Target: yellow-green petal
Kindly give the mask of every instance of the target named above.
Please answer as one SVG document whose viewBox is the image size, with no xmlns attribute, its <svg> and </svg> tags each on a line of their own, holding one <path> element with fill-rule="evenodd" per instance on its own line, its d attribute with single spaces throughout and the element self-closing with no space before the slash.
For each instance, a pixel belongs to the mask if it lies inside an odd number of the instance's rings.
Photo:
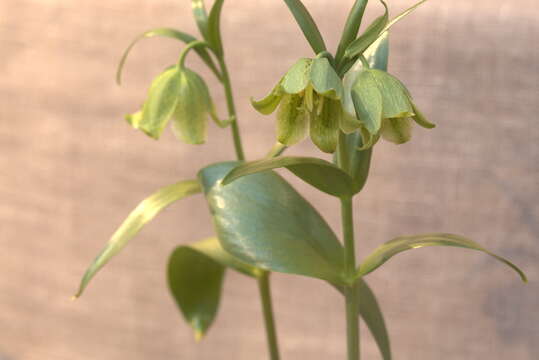
<svg viewBox="0 0 539 360">
<path fill-rule="evenodd" d="M 429 122 L 422 113 L 412 101 L 412 106 L 414 114 L 416 114 L 411 118 L 420 126 L 429 129 L 436 127 L 437 126 L 433 123 Z"/>
<path fill-rule="evenodd" d="M 298 94 L 305 90 L 305 88 L 310 84 L 310 79 L 311 67 L 313 60 L 308 58 L 301 58 L 293 65 L 287 73 L 282 80 L 281 88 L 285 93 L 290 94 Z"/>
<path fill-rule="evenodd" d="M 268 95 L 262 99 L 257 101 L 251 98 L 251 104 L 256 110 L 262 114 L 267 115 L 273 113 L 279 104 L 282 98 L 281 85 L 281 80 Z"/>
<path fill-rule="evenodd" d="M 388 141 L 392 142 L 396 144 L 403 144 L 411 139 L 412 123 L 411 118 L 405 118 L 401 119 L 384 119 L 382 125 L 380 133 L 382 138 Z"/>
<path fill-rule="evenodd" d="M 310 128 L 310 137 L 314 144 L 322 151 L 327 153 L 331 153 L 335 152 L 338 141 L 338 136 L 340 129 L 340 125 L 343 111 L 342 106 L 339 100 L 326 99 L 323 105 L 321 113 L 318 115 L 313 115 L 311 119 Z"/>
<path fill-rule="evenodd" d="M 296 144 L 305 138 L 309 124 L 308 123 L 308 118 L 302 108 L 302 98 L 297 95 L 285 95 L 283 98 L 277 114 L 277 140 L 284 145 L 289 146 Z"/>
</svg>

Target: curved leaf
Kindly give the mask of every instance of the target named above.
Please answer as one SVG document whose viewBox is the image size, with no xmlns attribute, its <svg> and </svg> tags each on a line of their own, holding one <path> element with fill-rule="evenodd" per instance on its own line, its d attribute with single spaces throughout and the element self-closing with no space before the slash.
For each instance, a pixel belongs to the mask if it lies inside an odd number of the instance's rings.
<svg viewBox="0 0 539 360">
<path fill-rule="evenodd" d="M 381 33 L 382 34 L 388 30 L 394 25 L 402 19 L 408 15 L 422 4 L 428 0 L 422 0 L 417 3 L 403 12 L 393 19 L 387 23 L 387 24 L 384 29 Z"/>
<path fill-rule="evenodd" d="M 227 173 L 238 165 L 238 161 L 213 164 L 201 170 L 198 175 L 202 185 L 213 217 L 213 221 L 219 240 L 226 251 L 243 262 L 266 270 L 303 275 L 322 279 L 337 283 L 343 283 L 343 249 L 334 233 L 317 211 L 278 174 L 268 171 L 240 179 L 226 186 L 222 186 L 222 180 Z"/>
<path fill-rule="evenodd" d="M 383 5 L 385 9 L 384 14 L 373 21 L 361 36 L 360 35 L 357 39 L 350 43 L 345 52 L 345 57 L 350 58 L 360 55 L 385 31 L 386 26 L 388 22 L 388 11 L 387 4 L 382 0 L 380 0 Z"/>
<path fill-rule="evenodd" d="M 192 0 L 191 2 L 193 14 L 200 32 L 202 36 L 205 40 L 208 40 L 207 33 L 208 35 L 208 18 L 207 13 L 205 7 L 204 0 Z"/>
<path fill-rule="evenodd" d="M 433 233 L 431 234 L 424 234 L 412 236 L 404 236 L 398 237 L 382 245 L 376 249 L 362 262 L 357 274 L 358 277 L 363 276 L 373 271 L 395 255 L 406 250 L 419 248 L 427 246 L 449 246 L 466 248 L 483 252 L 506 264 L 516 271 L 524 282 L 528 282 L 525 274 L 515 265 L 506 259 L 494 254 L 472 241 L 461 236 L 452 234 L 440 233 Z"/>
<path fill-rule="evenodd" d="M 170 28 L 156 28 L 145 32 L 136 37 L 130 44 L 124 52 L 119 63 L 116 74 L 116 80 L 118 84 L 121 84 L 122 71 L 128 56 L 132 48 L 141 40 L 145 38 L 149 38 L 158 36 L 176 39 L 186 43 L 186 44 L 197 40 L 196 38 L 189 34 Z M 201 58 L 212 71 L 218 79 L 222 78 L 212 59 L 204 47 L 197 46 L 194 49 Z"/>
<path fill-rule="evenodd" d="M 248 162 L 239 165 L 227 174 L 223 180 L 222 184 L 226 185 L 239 178 L 244 176 L 284 167 L 309 184 L 324 192 L 334 196 L 348 196 L 354 193 L 352 181 L 351 177 L 345 172 L 333 164 L 322 159 L 306 157 L 299 157 L 285 156 Z"/>
<path fill-rule="evenodd" d="M 75 297 L 79 297 L 95 274 L 115 255 L 119 253 L 136 234 L 149 222 L 166 207 L 176 201 L 193 194 L 200 193 L 201 189 L 200 184 L 195 180 L 188 180 L 164 187 L 160 189 L 155 193 L 144 200 L 132 211 L 113 235 L 105 247 L 95 259 L 82 278 L 79 289 Z"/>
<path fill-rule="evenodd" d="M 220 29 L 220 24 L 222 7 L 224 3 L 224 0 L 215 0 L 215 1 L 210 11 L 207 28 L 207 39 L 210 44 L 215 52 L 218 56 L 222 56 L 223 52 L 222 41 Z"/>
<path fill-rule="evenodd" d="M 308 11 L 300 0 L 284 0 L 301 29 L 312 48 L 315 54 L 319 54 L 319 53 L 327 50 L 322 36 L 317 26 L 312 17 Z"/>
<path fill-rule="evenodd" d="M 223 250 L 216 236 L 187 245 L 177 247 L 170 256 L 168 264 L 167 279 L 171 293 L 186 320 L 194 328 L 196 340 L 201 339 L 214 321 L 218 308 L 221 294 L 223 277 L 226 267 L 230 268 L 252 277 L 258 278 L 262 274 L 262 270 L 241 262 Z"/>
</svg>

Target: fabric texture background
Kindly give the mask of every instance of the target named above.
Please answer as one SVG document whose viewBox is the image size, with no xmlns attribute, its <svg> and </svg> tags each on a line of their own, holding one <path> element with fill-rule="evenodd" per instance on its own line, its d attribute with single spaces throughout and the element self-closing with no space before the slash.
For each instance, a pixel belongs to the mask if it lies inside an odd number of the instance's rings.
<svg viewBox="0 0 539 360">
<path fill-rule="evenodd" d="M 0 4 L 0 291 L 0 360 L 186 359 L 263 359 L 267 356 L 256 283 L 242 275 L 228 273 L 218 319 L 205 340 L 197 345 L 167 292 L 164 266 L 173 247 L 213 234 L 207 208 L 199 195 L 169 207 L 96 277 L 81 300 L 70 302 L 82 273 L 129 211 L 158 187 L 193 177 L 202 165 L 234 158 L 229 132 L 211 125 L 207 146 L 187 146 L 176 141 L 168 129 L 158 143 L 128 127 L 122 116 L 139 108 L 153 76 L 177 60 L 180 44 L 168 39 L 145 40 L 134 49 L 126 65 L 123 87 L 114 84 L 114 71 L 121 52 L 137 34 L 152 27 L 171 26 L 196 34 L 188 0 L 114 1 L 2 0 Z M 394 28 L 391 38 L 390 70 L 405 82 L 421 108 L 438 127 L 430 132 L 417 128 L 411 142 L 401 146 L 385 143 L 376 147 L 371 175 L 364 192 L 355 200 L 359 258 L 396 235 L 440 231 L 464 234 L 523 267 L 531 281 L 525 286 L 512 271 L 481 253 L 449 248 L 420 249 L 397 256 L 366 279 L 377 294 L 385 314 L 396 360 L 536 359 L 539 352 L 539 245 L 539 129 L 536 118 L 539 111 L 539 6 L 536 0 L 502 1 L 430 1 Z M 274 118 L 258 115 L 249 105 L 248 97 L 265 95 L 296 58 L 313 54 L 282 1 L 227 0 L 222 25 L 239 111 L 239 119 L 248 159 L 260 158 L 274 142 Z M 311 279 L 278 274 L 273 275 L 274 301 L 283 359 L 345 359 L 343 300 L 328 285 Z M 336 46 L 351 0 L 305 0 L 332 50 Z M 325 215 L 334 229 L 339 229 L 339 202 L 284 174 Z M 194 56 L 188 62 L 207 77 L 221 114 L 225 109 L 223 92 Z M 374 342 L 363 327 L 363 359 L 380 359 Z M 291 150 L 290 154 L 320 155 L 307 140 Z M 392 15 L 411 5 L 411 1 L 391 1 Z M 369 21 L 382 9 L 374 0 L 366 14 Z"/>
</svg>

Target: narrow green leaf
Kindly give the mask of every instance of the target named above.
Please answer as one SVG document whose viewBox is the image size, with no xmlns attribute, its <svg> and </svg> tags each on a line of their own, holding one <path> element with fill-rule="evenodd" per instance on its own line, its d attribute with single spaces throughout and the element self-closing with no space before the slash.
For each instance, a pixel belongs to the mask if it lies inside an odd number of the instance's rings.
<svg viewBox="0 0 539 360">
<path fill-rule="evenodd" d="M 384 318 L 374 293 L 366 282 L 362 278 L 358 279 L 357 287 L 359 295 L 359 314 L 364 321 L 376 342 L 379 349 L 382 355 L 383 360 L 391 360 L 392 358 L 389 337 L 386 327 Z M 344 295 L 344 290 L 342 286 L 332 284 L 340 293 Z"/>
<path fill-rule="evenodd" d="M 115 255 L 119 253 L 136 234 L 150 221 L 165 208 L 174 202 L 193 194 L 201 193 L 201 187 L 198 181 L 194 180 L 186 180 L 161 188 L 155 193 L 144 200 L 132 211 L 113 235 L 105 247 L 95 259 L 86 272 L 83 277 L 78 291 L 75 297 L 79 297 L 95 274 Z"/>
<path fill-rule="evenodd" d="M 284 0 L 302 31 L 313 50 L 315 54 L 319 54 L 319 53 L 327 50 L 322 36 L 317 26 L 312 17 L 306 8 L 300 0 Z"/>
<path fill-rule="evenodd" d="M 215 1 L 210 11 L 207 28 L 207 40 L 218 57 L 223 55 L 223 51 L 221 33 L 220 25 L 221 17 L 221 13 L 224 2 L 224 0 L 215 0 Z"/>
<path fill-rule="evenodd" d="M 128 56 L 132 48 L 141 40 L 145 38 L 149 38 L 158 36 L 163 37 L 172 38 L 183 42 L 187 44 L 196 40 L 196 38 L 189 34 L 170 28 L 157 28 L 155 29 L 149 30 L 141 34 L 134 39 L 124 52 L 119 63 L 116 74 L 116 80 L 119 85 L 121 84 L 122 71 Z M 216 76 L 220 80 L 221 76 L 212 59 L 204 47 L 199 46 L 194 49 L 200 57 Z"/>
<path fill-rule="evenodd" d="M 388 22 L 388 11 L 387 4 L 382 0 L 380 0 L 383 5 L 385 9 L 384 14 L 373 21 L 361 36 L 360 35 L 357 39 L 350 43 L 345 52 L 345 57 L 349 58 L 353 58 L 357 56 L 362 54 L 370 45 L 374 43 L 377 39 L 383 32 Z"/>
<path fill-rule="evenodd" d="M 515 270 L 524 282 L 528 282 L 525 274 L 515 265 L 506 259 L 494 254 L 472 241 L 461 236 L 452 234 L 440 233 L 433 233 L 431 234 L 424 234 L 412 236 L 404 236 L 398 237 L 382 245 L 376 249 L 362 262 L 357 275 L 358 277 L 363 276 L 373 271 L 395 255 L 406 250 L 419 248 L 427 246 L 449 246 L 466 248 L 483 252 L 506 264 Z"/>
<path fill-rule="evenodd" d="M 208 39 L 208 18 L 204 2 L 204 0 L 192 0 L 191 2 L 193 14 L 200 32 L 203 38 L 207 41 Z"/>
<path fill-rule="evenodd" d="M 187 246 L 180 246 L 174 250 L 169 259 L 167 273 L 167 278 L 170 291 L 185 319 L 193 329 L 195 333 L 195 337 L 198 341 L 203 337 L 214 320 L 217 312 L 220 300 L 225 267 L 204 254 Z"/>
<path fill-rule="evenodd" d="M 230 268 L 251 277 L 256 278 L 260 277 L 264 271 L 239 261 L 224 250 L 216 237 L 212 237 L 186 245 L 177 247 L 170 256 L 168 265 L 167 278 L 172 295 L 186 320 L 194 328 L 196 339 L 201 339 L 213 322 L 217 313 L 221 294 L 223 276 L 226 268 Z"/>
<path fill-rule="evenodd" d="M 343 283 L 343 249 L 336 236 L 324 220 L 310 204 L 280 176 L 270 171 L 255 174 L 238 180 L 226 186 L 222 184 L 223 177 L 239 164 L 238 162 L 227 162 L 212 165 L 200 170 L 199 175 L 213 218 L 213 222 L 220 242 L 225 250 L 241 261 L 262 269 L 286 273 L 291 273 L 323 279 L 336 283 Z"/>
<path fill-rule="evenodd" d="M 411 7 L 400 14 L 389 22 L 388 23 L 385 27 L 381 34 L 388 30 L 394 25 L 402 19 L 408 15 L 422 4 L 428 0 L 422 0 L 417 3 Z"/>
<path fill-rule="evenodd" d="M 383 315 L 373 292 L 364 280 L 360 279 L 358 282 L 359 300 L 359 308 L 360 316 L 362 317 L 376 342 L 384 360 L 391 360 L 392 356 L 391 355 L 390 343 Z"/>
<path fill-rule="evenodd" d="M 258 173 L 278 168 L 286 168 L 304 181 L 322 191 L 331 195 L 338 196 L 349 196 L 353 194 L 353 189 L 352 180 L 348 174 L 333 164 L 324 160 L 318 158 L 285 156 L 281 157 L 260 160 L 243 163 L 232 169 L 223 179 L 222 184 L 226 185 L 241 177 Z"/>
<path fill-rule="evenodd" d="M 340 66 L 340 62 L 345 51 L 348 46 L 356 37 L 358 33 L 362 20 L 368 0 L 356 0 L 349 14 L 338 46 L 337 53 L 335 59 Z"/>
</svg>

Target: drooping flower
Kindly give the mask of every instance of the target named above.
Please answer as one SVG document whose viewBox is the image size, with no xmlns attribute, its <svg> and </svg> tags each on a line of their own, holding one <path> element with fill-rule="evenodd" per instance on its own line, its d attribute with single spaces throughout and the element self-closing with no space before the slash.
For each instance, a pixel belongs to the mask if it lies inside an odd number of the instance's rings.
<svg viewBox="0 0 539 360">
<path fill-rule="evenodd" d="M 156 77 L 152 83 L 146 100 L 141 110 L 131 115 L 127 115 L 126 119 L 135 129 L 139 129 L 154 139 L 159 138 L 170 119 L 173 119 L 172 129 L 177 138 L 188 144 L 200 144 L 205 142 L 208 115 L 221 127 L 227 126 L 229 122 L 219 120 L 216 114 L 215 107 L 209 93 L 207 86 L 202 78 L 196 73 L 189 69 L 172 66 Z"/>
<path fill-rule="evenodd" d="M 343 113 L 342 103 L 343 95 L 343 89 L 341 80 L 327 59 L 323 57 L 318 57 L 313 59 L 303 58 L 296 62 L 268 95 L 259 101 L 252 100 L 252 104 L 256 110 L 265 115 L 271 114 L 279 107 L 277 114 L 277 140 L 284 145 L 291 146 L 302 140 L 309 134 L 314 144 L 321 150 L 328 153 L 333 153 L 336 149 Z"/>
<path fill-rule="evenodd" d="M 385 71 L 375 69 L 361 68 L 351 87 L 351 98 L 356 117 L 356 119 L 347 118 L 347 130 L 360 129 L 364 138 L 369 138 L 367 142 L 372 146 L 380 136 L 386 140 L 399 144 L 409 141 L 411 137 L 412 126 L 414 121 L 419 125 L 428 129 L 436 127 L 427 120 L 414 103 L 411 94 L 399 80 Z"/>
</svg>

